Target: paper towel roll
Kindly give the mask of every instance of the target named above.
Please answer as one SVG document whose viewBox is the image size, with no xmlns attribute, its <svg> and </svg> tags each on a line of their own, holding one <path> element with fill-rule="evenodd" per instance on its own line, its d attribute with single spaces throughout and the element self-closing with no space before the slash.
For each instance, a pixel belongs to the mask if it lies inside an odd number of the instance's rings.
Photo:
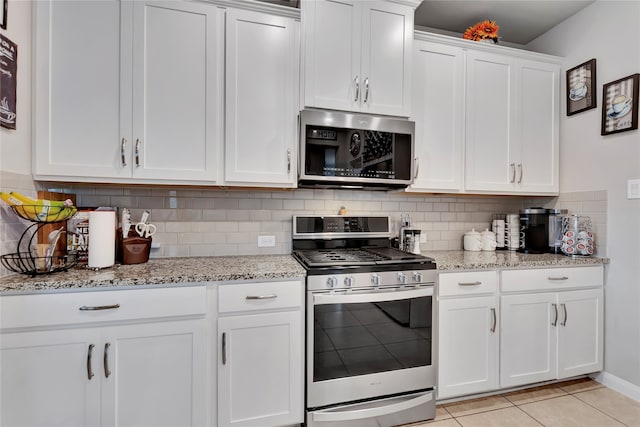
<svg viewBox="0 0 640 427">
<path fill-rule="evenodd" d="M 115 262 L 115 240 L 116 218 L 114 211 L 93 211 L 89 213 L 89 232 L 88 255 L 88 267 L 93 268 L 101 268 L 113 266 Z"/>
</svg>

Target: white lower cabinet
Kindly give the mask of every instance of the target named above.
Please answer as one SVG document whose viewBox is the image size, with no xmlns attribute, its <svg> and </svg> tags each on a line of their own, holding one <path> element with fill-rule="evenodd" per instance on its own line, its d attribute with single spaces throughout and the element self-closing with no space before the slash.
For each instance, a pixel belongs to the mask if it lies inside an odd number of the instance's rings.
<svg viewBox="0 0 640 427">
<path fill-rule="evenodd" d="M 484 272 L 439 274 L 439 293 L 438 328 L 439 333 L 438 352 L 438 377 L 437 398 L 441 399 L 498 389 L 498 326 L 497 271 Z"/>
<path fill-rule="evenodd" d="M 3 329 L 0 335 L 0 425 L 7 426 L 201 426 L 206 424 L 206 323 L 204 307 L 204 286 L 203 288 L 91 292 L 64 294 L 10 296 L 1 298 Z M 168 305 L 173 305 L 172 314 L 187 316 L 183 319 L 172 316 L 171 320 L 154 317 Z M 145 296 L 147 305 L 135 304 L 139 296 Z M 22 310 L 24 320 L 13 315 Z M 39 314 L 45 306 L 49 314 Z M 16 329 L 4 329 L 10 325 Z"/>
<path fill-rule="evenodd" d="M 218 349 L 218 426 L 245 426 L 257 427 L 295 425 L 303 422 L 303 363 L 303 282 L 295 281 L 223 285 L 219 287 Z"/>
<path fill-rule="evenodd" d="M 561 268 L 445 273 L 439 273 L 438 292 L 438 400 L 598 372 L 603 369 L 603 267 L 599 265 Z M 498 276 L 501 284 L 498 291 Z"/>
<path fill-rule="evenodd" d="M 571 268 L 534 270 L 534 275 L 528 270 L 502 271 L 502 290 L 507 292 L 528 289 L 529 293 L 501 295 L 501 317 L 500 384 L 502 388 L 555 379 L 561 379 L 603 370 L 603 276 L 602 267 L 577 267 Z M 589 286 L 593 289 L 571 289 Z"/>
</svg>

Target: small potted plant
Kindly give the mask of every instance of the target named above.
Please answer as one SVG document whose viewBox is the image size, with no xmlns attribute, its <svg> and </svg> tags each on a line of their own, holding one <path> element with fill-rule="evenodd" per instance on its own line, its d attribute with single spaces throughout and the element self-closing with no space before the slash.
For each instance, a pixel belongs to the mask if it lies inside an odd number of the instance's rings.
<svg viewBox="0 0 640 427">
<path fill-rule="evenodd" d="M 493 21 L 489 20 L 485 20 L 477 23 L 471 27 L 467 28 L 463 35 L 463 39 L 488 43 L 492 42 L 496 44 L 499 42 L 498 35 L 498 31 L 500 27 Z"/>
</svg>

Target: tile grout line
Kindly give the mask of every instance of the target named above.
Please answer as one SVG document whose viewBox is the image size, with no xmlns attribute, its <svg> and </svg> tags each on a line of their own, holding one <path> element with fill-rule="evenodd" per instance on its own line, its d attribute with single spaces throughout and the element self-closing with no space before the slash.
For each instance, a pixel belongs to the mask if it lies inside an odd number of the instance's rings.
<svg viewBox="0 0 640 427">
<path fill-rule="evenodd" d="M 515 405 L 516 408 L 523 413 L 528 417 L 534 420 L 535 422 L 544 427 L 545 426 L 542 422 L 531 415 L 522 409 L 519 405 Z"/>
<path fill-rule="evenodd" d="M 579 394 L 579 393 L 575 393 L 574 397 L 580 401 L 581 402 L 591 407 L 606 416 L 618 422 L 627 427 L 629 427 L 629 425 L 622 421 L 609 414 L 594 406 L 588 402 L 581 399 L 576 395 Z M 589 391 L 593 391 L 591 390 L 587 390 L 580 392 L 581 393 L 583 393 Z"/>
</svg>

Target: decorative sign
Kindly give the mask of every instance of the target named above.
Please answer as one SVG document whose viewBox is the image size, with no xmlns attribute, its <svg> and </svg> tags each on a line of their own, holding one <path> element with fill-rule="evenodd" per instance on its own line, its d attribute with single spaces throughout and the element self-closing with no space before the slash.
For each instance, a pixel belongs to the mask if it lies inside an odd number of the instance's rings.
<svg viewBox="0 0 640 427">
<path fill-rule="evenodd" d="M 601 135 L 605 135 L 637 129 L 638 129 L 638 118 L 640 87 L 640 74 L 633 74 L 621 79 L 608 83 L 603 86 L 602 122 Z"/>
<path fill-rule="evenodd" d="M 596 108 L 596 59 L 592 59 L 571 69 L 566 72 L 567 106 L 567 116 L 572 115 L 590 109 Z"/>
<path fill-rule="evenodd" d="M 17 65 L 17 45 L 0 33 L 0 126 L 10 129 L 16 129 L 16 87 Z"/>
</svg>

